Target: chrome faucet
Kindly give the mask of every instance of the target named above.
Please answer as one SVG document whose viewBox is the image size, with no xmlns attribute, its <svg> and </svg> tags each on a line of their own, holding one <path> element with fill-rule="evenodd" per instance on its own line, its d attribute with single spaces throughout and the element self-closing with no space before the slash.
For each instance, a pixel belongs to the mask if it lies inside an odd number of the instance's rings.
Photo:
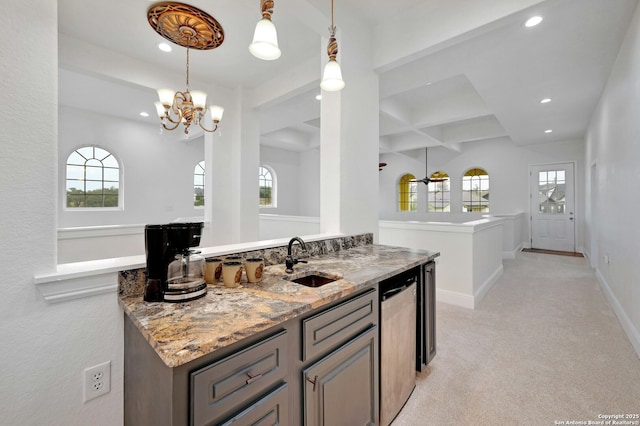
<svg viewBox="0 0 640 426">
<path fill-rule="evenodd" d="M 298 263 L 307 263 L 307 261 L 297 259 L 292 257 L 292 248 L 293 244 L 297 241 L 300 245 L 303 251 L 305 252 L 307 251 L 306 246 L 304 242 L 301 238 L 296 236 L 291 239 L 288 244 L 288 249 L 287 256 L 285 260 L 286 267 L 285 271 L 288 273 L 293 273 L 293 266 Z"/>
</svg>

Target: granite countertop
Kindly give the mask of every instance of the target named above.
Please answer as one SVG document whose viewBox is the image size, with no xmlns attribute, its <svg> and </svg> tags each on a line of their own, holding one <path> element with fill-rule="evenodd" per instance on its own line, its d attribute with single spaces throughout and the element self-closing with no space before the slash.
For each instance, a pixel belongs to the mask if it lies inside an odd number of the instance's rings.
<svg viewBox="0 0 640 426">
<path fill-rule="evenodd" d="M 307 312 L 344 297 L 411 268 L 435 259 L 440 253 L 428 251 L 378 245 L 368 245 L 307 259 L 308 263 L 295 265 L 293 274 L 286 274 L 284 265 L 266 266 L 261 283 L 247 283 L 244 276 L 239 288 L 227 288 L 221 285 L 209 285 L 206 297 L 184 303 L 144 302 L 141 295 L 120 296 L 119 300 L 125 312 L 168 367 L 177 367 Z M 295 278 L 316 271 L 341 278 L 318 288 L 311 288 L 288 281 L 282 277 Z"/>
</svg>

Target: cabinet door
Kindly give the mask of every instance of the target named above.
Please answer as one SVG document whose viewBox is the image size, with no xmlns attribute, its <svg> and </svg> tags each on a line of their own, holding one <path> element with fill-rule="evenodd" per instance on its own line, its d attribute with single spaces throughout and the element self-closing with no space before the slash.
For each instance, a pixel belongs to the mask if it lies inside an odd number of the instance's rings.
<svg viewBox="0 0 640 426">
<path fill-rule="evenodd" d="M 305 425 L 342 426 L 361 426 L 377 424 L 378 416 L 378 330 L 376 326 L 372 326 L 367 330 L 338 349 L 303 371 L 304 391 L 304 415 Z"/>
</svg>

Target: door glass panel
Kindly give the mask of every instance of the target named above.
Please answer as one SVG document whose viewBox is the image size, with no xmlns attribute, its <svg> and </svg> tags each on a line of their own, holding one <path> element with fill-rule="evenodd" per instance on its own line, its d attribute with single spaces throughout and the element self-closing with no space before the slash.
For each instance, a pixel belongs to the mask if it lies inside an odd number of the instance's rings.
<svg viewBox="0 0 640 426">
<path fill-rule="evenodd" d="M 539 213 L 544 214 L 565 214 L 565 170 L 558 170 L 556 171 L 543 171 L 539 172 L 539 182 L 538 186 L 539 202 Z"/>
</svg>

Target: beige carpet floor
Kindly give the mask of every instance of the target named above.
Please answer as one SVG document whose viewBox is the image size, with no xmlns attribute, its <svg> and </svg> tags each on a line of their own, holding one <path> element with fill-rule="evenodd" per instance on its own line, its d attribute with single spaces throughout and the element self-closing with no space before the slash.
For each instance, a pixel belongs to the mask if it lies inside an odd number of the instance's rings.
<svg viewBox="0 0 640 426">
<path fill-rule="evenodd" d="M 640 414 L 640 362 L 599 286 L 593 270 L 589 268 L 586 259 L 535 253 L 520 253 L 515 260 L 504 260 L 504 273 L 474 311 L 441 303 L 437 303 L 437 354 L 425 372 L 418 375 L 416 389 L 391 426 L 454 425 L 553 425 L 602 420 L 599 415 L 626 414 Z"/>
</svg>

